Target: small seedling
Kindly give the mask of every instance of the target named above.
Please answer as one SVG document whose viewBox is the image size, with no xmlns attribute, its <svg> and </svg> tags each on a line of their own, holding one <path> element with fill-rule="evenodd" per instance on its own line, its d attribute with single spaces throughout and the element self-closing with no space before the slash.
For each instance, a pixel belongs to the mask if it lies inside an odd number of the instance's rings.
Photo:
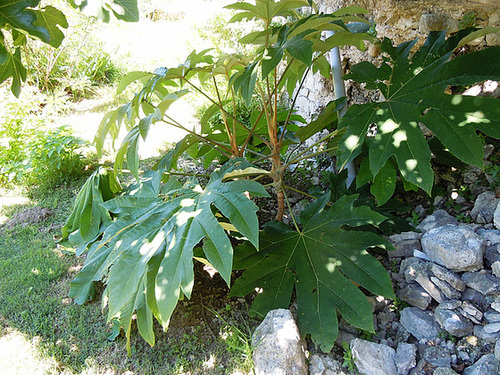
<svg viewBox="0 0 500 375">
<path fill-rule="evenodd" d="M 352 372 L 356 371 L 356 367 L 354 361 L 354 360 L 351 349 L 348 343 L 347 342 L 343 342 L 342 344 L 344 352 L 343 357 L 344 361 L 343 362 L 342 367 L 347 368 Z"/>
</svg>

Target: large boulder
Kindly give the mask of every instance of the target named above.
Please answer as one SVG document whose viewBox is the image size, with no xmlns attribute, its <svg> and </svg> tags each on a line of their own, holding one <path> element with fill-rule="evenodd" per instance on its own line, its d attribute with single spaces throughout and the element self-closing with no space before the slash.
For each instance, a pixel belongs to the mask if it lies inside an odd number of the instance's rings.
<svg viewBox="0 0 500 375">
<path fill-rule="evenodd" d="M 252 341 L 255 346 L 253 353 L 254 370 L 256 375 L 307 375 L 308 372 L 306 363 L 305 352 L 305 346 L 300 336 L 298 328 L 294 319 L 290 311 L 285 309 L 276 309 L 269 312 L 264 320 L 257 328 L 252 337 Z"/>
<path fill-rule="evenodd" d="M 472 230 L 466 226 L 444 225 L 444 226 L 432 229 L 423 235 L 421 243 L 424 253 L 433 261 L 447 268 L 458 272 L 479 270 L 483 265 L 483 257 L 485 249 L 485 241 Z"/>
</svg>

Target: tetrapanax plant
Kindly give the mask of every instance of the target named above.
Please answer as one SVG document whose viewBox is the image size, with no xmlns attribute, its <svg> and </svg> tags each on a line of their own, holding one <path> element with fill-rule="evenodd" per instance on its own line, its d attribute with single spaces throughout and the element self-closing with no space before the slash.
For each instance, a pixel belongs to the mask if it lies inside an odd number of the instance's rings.
<svg viewBox="0 0 500 375">
<path fill-rule="evenodd" d="M 500 80 L 500 47 L 493 47 L 451 58 L 454 52 L 478 35 L 496 30 L 492 29 L 477 30 L 467 28 L 446 39 L 446 32 L 431 32 L 424 45 L 412 54 L 416 40 L 395 46 L 386 37 L 381 44 L 385 59 L 379 67 L 366 61 L 353 66 L 346 77 L 366 84 L 366 88 L 378 90 L 382 97 L 382 101 L 352 106 L 339 123 L 339 128 L 345 129 L 338 156 L 339 163 L 343 164 L 362 154 L 361 170 L 358 176 L 358 186 L 372 179 L 371 191 L 382 205 L 394 194 L 398 170 L 408 188 L 416 186 L 431 194 L 434 174 L 430 163 L 432 156 L 428 143 L 437 138 L 448 151 L 462 162 L 483 167 L 483 147 L 478 131 L 495 138 L 500 138 L 500 100 L 492 97 L 477 97 L 446 93 L 448 87 L 460 85 L 470 85 L 487 80 Z M 433 134 L 433 138 L 425 139 L 421 128 L 424 124 Z M 363 153 L 363 147 L 367 147 L 367 154 Z"/>
<path fill-rule="evenodd" d="M 211 264 L 229 284 L 233 260 L 233 248 L 226 233 L 245 238 L 252 248 L 259 249 L 259 236 L 255 205 L 247 198 L 247 194 L 267 196 L 261 185 L 249 178 L 271 177 L 279 205 L 276 219 L 281 220 L 285 209 L 285 187 L 282 176 L 287 167 L 308 157 L 314 146 L 333 140 L 335 131 L 295 153 L 284 153 L 290 145 L 297 149 L 319 131 L 336 128 L 337 110 L 346 102 L 343 98 L 330 103 L 317 119 L 299 127 L 291 121 L 305 121 L 294 113 L 294 105 L 305 76 L 310 71 L 330 76 L 330 66 L 324 55 L 333 47 L 348 44 L 363 48 L 365 40 L 372 40 L 373 36 L 360 32 L 351 32 L 347 26 L 350 22 L 368 24 L 366 20 L 355 14 L 367 12 L 359 7 L 351 7 L 329 14 L 315 14 L 306 0 L 259 0 L 254 3 L 240 2 L 227 7 L 237 11 L 232 21 L 257 20 L 262 28 L 244 37 L 242 42 L 256 44 L 256 53 L 250 56 L 232 55 L 212 56 L 209 50 L 191 53 L 184 63 L 174 68 L 159 68 L 154 73 L 134 72 L 127 75 L 118 87 L 118 93 L 134 81 L 142 82 L 143 86 L 130 102 L 107 114 L 101 123 L 96 138 L 97 149 L 101 150 L 108 135 L 115 140 L 124 124 L 128 132 L 119 148 L 115 163 L 115 171 L 106 176 L 102 170 L 93 176 L 77 199 L 75 210 L 64 229 L 64 234 L 80 252 L 88 251 L 86 263 L 71 286 L 71 294 L 80 304 L 90 297 L 93 282 L 103 280 L 106 284 L 105 297 L 109 302 L 108 319 L 116 322 L 130 335 L 132 315 L 136 310 L 139 332 L 152 345 L 152 316 L 156 317 L 165 329 L 178 299 L 190 296 L 193 283 L 193 255 Z M 138 148 L 141 139 L 146 139 L 150 127 L 160 122 L 184 130 L 189 134 L 158 162 L 153 171 L 140 176 Z M 181 185 L 175 181 L 177 158 L 186 151 L 193 157 L 230 162 L 210 177 L 209 183 L 204 187 L 193 181 Z M 200 130 L 194 131 L 176 121 L 167 111 L 173 102 L 190 92 L 195 92 L 206 97 L 211 104 L 202 118 Z M 125 161 L 138 182 L 117 193 L 115 179 Z M 357 209 L 351 214 L 366 213 L 353 219 L 358 225 L 370 223 L 376 225 L 383 217 L 367 209 Z M 253 108 L 249 123 L 239 122 L 236 110 L 238 97 Z M 285 110 L 278 103 L 285 90 L 291 96 L 291 107 Z M 391 296 L 387 278 L 379 282 L 386 285 L 379 291 Z M 324 30 L 334 30 L 336 34 L 326 39 L 320 37 Z M 367 329 L 368 318 L 351 320 Z M 373 234 L 373 246 L 384 244 L 383 240 Z M 240 158 L 250 155 L 255 167 Z M 324 152 L 335 150 L 337 145 L 329 143 Z M 358 253 L 363 251 L 366 240 L 354 250 Z M 100 187 L 113 194 L 100 194 Z M 321 235 L 327 227 L 321 227 L 316 234 Z M 308 11 L 297 11 L 297 7 L 307 7 Z M 216 115 L 223 121 L 210 121 Z M 326 345 L 330 345 L 331 331 L 328 337 Z"/>
<path fill-rule="evenodd" d="M 350 31 L 349 23 L 370 24 L 356 14 L 366 11 L 353 6 L 330 14 L 316 14 L 307 0 L 257 0 L 253 2 L 239 2 L 227 7 L 236 11 L 233 21 L 256 20 L 262 28 L 242 38 L 242 42 L 256 45 L 255 54 L 212 56 L 209 50 L 191 53 L 184 63 L 174 68 L 159 68 L 154 73 L 131 72 L 118 87 L 119 93 L 132 82 L 139 81 L 144 85 L 130 102 L 107 114 L 101 123 L 96 138 L 97 148 L 101 150 L 108 135 L 115 141 L 123 124 L 128 132 L 121 144 L 115 162 L 115 171 L 106 176 L 101 172 L 93 176 L 77 199 L 75 210 L 64 229 L 65 234 L 81 252 L 88 251 L 86 263 L 72 285 L 71 294 L 79 304 L 89 299 L 94 281 L 103 280 L 107 286 L 103 295 L 109 306 L 108 319 L 123 327 L 129 339 L 134 311 L 140 333 L 150 344 L 154 344 L 153 315 L 166 330 L 177 301 L 184 296 L 190 297 L 194 280 L 193 258 L 210 263 L 229 285 L 232 267 L 247 269 L 234 286 L 233 294 L 260 291 L 251 310 L 263 315 L 272 308 L 288 307 L 294 288 L 297 296 L 299 325 L 302 333 L 308 335 L 325 350 L 330 350 L 337 335 L 337 313 L 359 328 L 373 332 L 371 309 L 358 285 L 373 293 L 394 298 L 389 278 L 382 266 L 366 250 L 373 247 L 390 248 L 390 244 L 374 232 L 387 218 L 362 204 L 356 195 L 335 196 L 333 204 L 328 194 L 311 203 L 298 218 L 291 213 L 293 229 L 281 223 L 287 201 L 283 176 L 287 167 L 309 157 L 312 149 L 322 143 L 329 145 L 321 152 L 336 151 L 340 145 L 339 159 L 343 164 L 361 154 L 363 143 L 368 143 L 370 165 L 358 179 L 374 180 L 374 192 L 380 203 L 388 200 L 384 188 L 391 194 L 396 172 L 391 163 L 396 162 L 404 180 L 428 190 L 433 180 L 426 166 L 429 160 L 419 123 L 431 119 L 428 126 L 438 135 L 454 132 L 443 144 L 454 152 L 456 138 L 464 142 L 463 131 L 471 138 L 476 128 L 495 135 L 495 100 L 446 96 L 443 92 L 447 85 L 472 83 L 499 74 L 485 66 L 471 74 L 471 64 L 485 58 L 498 68 L 498 49 L 448 61 L 454 50 L 472 35 L 465 31 L 446 41 L 443 34 L 432 34 L 425 47 L 409 59 L 411 42 L 396 48 L 386 39 L 381 48 L 389 55 L 380 67 L 363 63 L 352 70 L 352 77 L 382 91 L 385 101 L 350 108 L 339 124 L 337 112 L 345 102 L 345 98 L 331 102 L 316 119 L 299 128 L 291 120 L 304 122 L 294 114 L 295 103 L 306 73 L 318 71 L 328 77 L 331 72 L 325 54 L 333 47 L 349 44 L 362 48 L 365 40 L 374 40 L 369 34 Z M 140 141 L 147 138 L 150 126 L 161 123 L 185 130 L 189 134 L 159 161 L 153 171 L 140 174 L 138 150 Z M 202 118 L 199 131 L 188 128 L 175 120 L 167 110 L 177 99 L 193 91 L 204 96 L 211 104 Z M 229 161 L 211 175 L 205 187 L 193 180 L 181 184 L 176 180 L 177 160 L 185 151 L 196 159 Z M 268 224 L 260 234 L 255 207 L 248 195 L 267 196 L 267 192 L 255 179 L 269 177 L 278 199 L 277 221 Z M 115 180 L 125 160 L 137 181 L 119 192 Z M 249 124 L 238 120 L 236 102 L 240 99 L 253 107 Z M 278 103 L 285 90 L 291 98 L 290 108 L 284 112 Z M 332 131 L 306 147 L 305 142 L 324 128 Z M 233 249 L 228 234 L 247 242 Z M 377 133 L 373 139 L 366 137 L 367 128 L 374 123 Z M 437 116 L 444 117 L 442 129 L 433 125 Z M 332 36 L 322 39 L 322 31 L 336 31 Z M 458 131 L 450 124 L 456 119 Z M 211 121 L 216 114 L 221 121 Z"/>
</svg>

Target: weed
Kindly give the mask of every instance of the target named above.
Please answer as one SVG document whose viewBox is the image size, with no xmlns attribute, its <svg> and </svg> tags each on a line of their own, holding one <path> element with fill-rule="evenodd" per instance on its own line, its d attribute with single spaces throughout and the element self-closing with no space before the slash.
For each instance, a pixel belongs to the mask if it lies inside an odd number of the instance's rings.
<svg viewBox="0 0 500 375">
<path fill-rule="evenodd" d="M 393 302 L 391 306 L 391 310 L 396 312 L 396 313 L 399 317 L 400 312 L 407 307 L 410 307 L 410 304 L 398 298 L 396 298 Z"/>
<path fill-rule="evenodd" d="M 411 226 L 416 227 L 417 227 L 420 222 L 420 214 L 414 211 L 412 211 L 410 216 L 406 219 Z"/>
<path fill-rule="evenodd" d="M 466 14 L 465 14 L 459 22 L 459 30 L 462 30 L 467 28 L 476 26 L 477 21 L 475 12 L 470 12 Z"/>
<path fill-rule="evenodd" d="M 343 358 L 343 362 L 342 367 L 347 368 L 352 372 L 356 371 L 356 367 L 354 361 L 354 360 L 351 349 L 348 343 L 343 341 L 342 346 L 344 351 Z"/>
<path fill-rule="evenodd" d="M 235 323 L 234 314 L 231 305 L 227 304 L 225 306 L 225 311 L 231 314 L 232 319 L 229 321 L 216 311 L 207 307 L 204 307 L 218 318 L 222 323 L 219 336 L 227 346 L 228 350 L 241 356 L 243 368 L 250 369 L 253 367 L 252 354 L 254 347 L 251 340 L 252 330 L 249 324 L 245 321 L 238 325 Z"/>
</svg>

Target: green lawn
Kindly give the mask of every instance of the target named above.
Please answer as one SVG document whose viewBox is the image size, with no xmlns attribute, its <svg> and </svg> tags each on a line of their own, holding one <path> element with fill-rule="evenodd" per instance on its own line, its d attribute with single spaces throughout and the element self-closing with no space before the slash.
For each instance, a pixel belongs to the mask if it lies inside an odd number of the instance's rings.
<svg viewBox="0 0 500 375">
<path fill-rule="evenodd" d="M 173 317 L 170 330 L 165 334 L 157 327 L 157 345 L 152 348 L 135 334 L 132 341 L 133 357 L 127 358 L 123 334 L 113 341 L 107 339 L 111 331 L 101 310 L 100 296 L 83 306 L 74 305 L 68 296 L 69 284 L 83 261 L 71 254 L 62 252 L 53 240 L 71 207 L 77 187 L 57 189 L 44 198 L 24 204 L 0 206 L 0 213 L 11 220 L 0 227 L 0 368 L 4 374 L 122 374 L 174 374 L 186 373 L 199 374 L 234 374 L 248 372 L 250 365 L 242 354 L 247 344 L 247 337 L 236 330 L 247 317 L 243 316 L 246 312 L 242 309 L 239 320 L 235 318 L 233 309 L 224 309 L 225 303 L 232 303 L 222 294 L 207 302 L 207 296 L 203 302 L 213 310 L 219 311 L 225 322 L 203 307 L 194 292 L 193 301 L 184 301 Z M 51 215 L 38 223 L 30 223 L 22 220 L 16 225 L 11 225 L 16 219 L 15 213 L 24 213 L 32 207 L 51 209 Z M 200 281 L 198 288 L 211 288 L 219 293 L 221 289 L 217 283 L 206 276 L 208 284 Z M 206 322 L 210 323 L 211 329 L 207 328 Z"/>
</svg>

